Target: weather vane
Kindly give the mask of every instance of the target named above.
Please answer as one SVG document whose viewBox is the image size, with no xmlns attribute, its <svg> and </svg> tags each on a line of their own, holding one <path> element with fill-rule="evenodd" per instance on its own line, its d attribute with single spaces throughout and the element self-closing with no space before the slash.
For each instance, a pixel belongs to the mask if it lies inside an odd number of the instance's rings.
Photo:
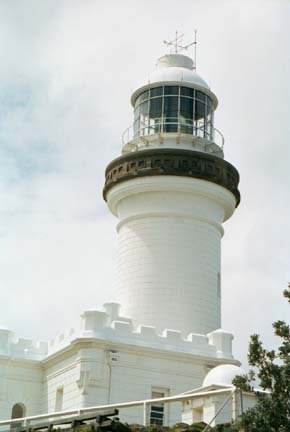
<svg viewBox="0 0 290 432">
<path fill-rule="evenodd" d="M 174 39 L 170 41 L 165 41 L 164 39 L 163 43 L 169 48 L 170 46 L 170 53 L 174 53 L 176 54 L 188 49 L 189 47 L 194 46 L 194 65 L 195 65 L 194 69 L 196 69 L 196 56 L 197 36 L 197 30 L 194 30 L 194 41 L 190 43 L 187 45 L 182 45 L 182 42 L 184 34 L 178 35 L 178 31 L 175 32 L 175 37 Z"/>
</svg>

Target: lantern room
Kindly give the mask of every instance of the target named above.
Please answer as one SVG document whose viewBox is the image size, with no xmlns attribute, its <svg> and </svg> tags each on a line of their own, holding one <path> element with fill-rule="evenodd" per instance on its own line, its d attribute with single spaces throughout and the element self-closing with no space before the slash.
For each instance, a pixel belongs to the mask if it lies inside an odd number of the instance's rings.
<svg viewBox="0 0 290 432">
<path fill-rule="evenodd" d="M 156 147 L 157 140 L 162 141 L 166 140 L 167 146 L 172 146 L 174 141 L 182 147 L 213 153 L 223 158 L 223 135 L 214 128 L 214 112 L 218 104 L 217 98 L 206 83 L 196 72 L 193 60 L 187 56 L 175 53 L 162 56 L 158 61 L 156 70 L 150 74 L 146 82 L 141 83 L 131 97 L 131 101 L 134 111 L 134 124 L 123 133 L 123 149 L 124 153 L 137 150 L 146 147 Z"/>
<path fill-rule="evenodd" d="M 211 98 L 205 93 L 201 91 L 187 86 L 167 85 L 152 87 L 142 92 L 137 98 L 134 107 L 134 137 L 163 132 L 172 133 L 177 132 L 199 136 L 211 140 L 213 133 L 213 103 Z"/>
</svg>

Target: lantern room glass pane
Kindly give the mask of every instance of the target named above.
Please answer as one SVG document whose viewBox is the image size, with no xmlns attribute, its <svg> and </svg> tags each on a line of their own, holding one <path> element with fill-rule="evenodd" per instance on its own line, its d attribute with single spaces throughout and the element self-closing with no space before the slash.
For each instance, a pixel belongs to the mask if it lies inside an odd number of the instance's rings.
<svg viewBox="0 0 290 432">
<path fill-rule="evenodd" d="M 136 99 L 135 104 L 135 108 L 136 108 L 140 101 L 140 94 Z"/>
<path fill-rule="evenodd" d="M 209 105 L 207 105 L 205 106 L 206 114 L 207 117 L 211 115 L 212 113 L 212 107 Z"/>
<path fill-rule="evenodd" d="M 139 135 L 140 119 L 140 105 L 136 107 L 134 111 L 134 137 L 138 136 Z"/>
<path fill-rule="evenodd" d="M 140 104 L 140 134 L 143 135 L 147 135 L 148 133 L 148 129 L 147 127 L 149 123 L 149 101 L 146 101 Z"/>
<path fill-rule="evenodd" d="M 182 87 L 180 89 L 180 94 L 183 96 L 191 97 L 192 99 L 194 92 L 194 90 L 192 88 Z"/>
<path fill-rule="evenodd" d="M 177 86 L 165 86 L 164 89 L 164 94 L 167 95 L 178 95 L 179 93 L 179 87 Z"/>
<path fill-rule="evenodd" d="M 177 132 L 178 128 L 178 97 L 172 96 L 166 96 L 168 97 L 164 97 L 164 113 L 165 131 L 168 132 Z"/>
<path fill-rule="evenodd" d="M 167 117 L 171 118 L 173 117 L 177 118 L 178 116 L 178 97 L 164 97 L 164 116 Z"/>
<path fill-rule="evenodd" d="M 149 101 L 146 101 L 140 104 L 140 115 L 148 115 L 149 111 Z"/>
<path fill-rule="evenodd" d="M 207 95 L 206 99 L 206 103 L 209 110 L 212 111 L 213 107 L 212 101 Z"/>
<path fill-rule="evenodd" d="M 162 128 L 162 99 L 161 97 L 157 97 L 150 100 L 149 117 L 149 121 L 150 125 L 149 132 L 150 134 L 154 133 L 158 133 L 161 132 Z"/>
<path fill-rule="evenodd" d="M 205 104 L 196 100 L 195 103 L 195 120 L 199 120 L 200 119 L 206 115 Z"/>
<path fill-rule="evenodd" d="M 158 96 L 162 96 L 163 94 L 163 87 L 155 87 L 157 88 L 152 88 L 150 91 L 150 98 Z"/>
<path fill-rule="evenodd" d="M 180 132 L 183 133 L 192 134 L 193 132 L 193 99 L 185 97 L 181 97 L 180 100 L 180 110 L 179 114 Z"/>
<path fill-rule="evenodd" d="M 200 91 L 196 91 L 195 96 L 196 99 L 205 103 L 206 101 L 206 95 Z"/>
<path fill-rule="evenodd" d="M 139 136 L 140 124 L 140 120 L 138 119 L 134 121 L 133 129 L 134 133 L 134 138 L 138 136 Z"/>
<path fill-rule="evenodd" d="M 149 98 L 149 90 L 148 90 L 144 92 L 140 95 L 140 102 L 141 102 Z"/>
<path fill-rule="evenodd" d="M 180 100 L 180 116 L 184 118 L 191 119 L 192 121 L 193 117 L 193 100 L 189 98 L 181 97 Z"/>
<path fill-rule="evenodd" d="M 159 98 L 155 98 L 151 100 L 150 101 L 150 106 L 149 117 L 152 118 L 158 118 L 162 117 L 162 99 L 160 96 Z"/>
<path fill-rule="evenodd" d="M 140 106 L 137 106 L 134 111 L 134 120 L 135 122 L 138 118 L 139 120 L 140 114 Z"/>
<path fill-rule="evenodd" d="M 205 129 L 206 104 L 205 106 L 205 104 L 197 100 L 195 102 L 195 121 L 196 131 L 196 135 L 203 138 L 206 138 L 207 136 Z"/>
</svg>

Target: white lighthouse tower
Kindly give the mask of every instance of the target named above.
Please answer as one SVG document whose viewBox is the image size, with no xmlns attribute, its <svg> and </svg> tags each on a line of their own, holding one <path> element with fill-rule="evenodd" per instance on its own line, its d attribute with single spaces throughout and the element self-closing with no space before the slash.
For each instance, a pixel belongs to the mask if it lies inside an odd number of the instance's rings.
<svg viewBox="0 0 290 432">
<path fill-rule="evenodd" d="M 126 403 L 120 414 L 123 422 L 144 424 L 172 425 L 181 420 L 180 405 L 175 403 L 168 405 L 155 401 L 147 404 L 148 400 L 177 395 L 200 387 L 210 370 L 221 365 L 238 365 L 232 354 L 232 334 L 221 329 L 221 240 L 223 233 L 222 223 L 232 215 L 240 199 L 238 188 L 239 176 L 237 170 L 223 158 L 223 136 L 215 130 L 213 117 L 218 103 L 217 98 L 203 79 L 197 74 L 191 58 L 176 52 L 159 58 L 156 71 L 134 91 L 131 100 L 134 110 L 134 124 L 124 133 L 122 155 L 107 166 L 104 196 L 110 210 L 119 219 L 118 228 L 117 285 L 115 291 L 115 302 L 84 311 L 78 328 L 69 330 L 48 342 L 38 342 L 16 337 L 12 331 L 0 328 L 0 419 L 90 407 Z M 219 405 L 221 399 L 202 400 L 192 405 L 184 404 L 184 413 L 192 422 L 212 418 L 214 411 Z M 219 377 L 219 371 L 237 370 L 223 367 L 209 376 Z M 222 383 L 229 382 L 231 376 L 222 374 Z"/>
<path fill-rule="evenodd" d="M 157 68 L 144 83 L 132 93 L 131 101 L 134 111 L 134 124 L 124 133 L 122 156 L 112 161 L 107 168 L 104 196 L 112 213 L 119 218 L 116 299 L 121 306 L 122 315 L 130 317 L 135 329 L 140 325 L 154 326 L 160 334 L 166 329 L 177 330 L 184 338 L 193 333 L 206 335 L 221 327 L 221 239 L 223 235 L 222 223 L 232 215 L 240 200 L 238 188 L 239 176 L 237 171 L 231 164 L 224 160 L 222 135 L 214 128 L 214 112 L 218 104 L 218 100 L 205 81 L 196 73 L 194 62 L 187 56 L 176 53 L 165 55 L 158 60 Z"/>
</svg>

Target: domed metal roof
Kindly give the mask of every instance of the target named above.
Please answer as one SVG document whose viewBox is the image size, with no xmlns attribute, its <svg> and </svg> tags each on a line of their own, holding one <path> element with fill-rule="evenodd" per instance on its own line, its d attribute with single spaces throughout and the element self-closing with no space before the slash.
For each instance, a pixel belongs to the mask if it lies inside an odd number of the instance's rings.
<svg viewBox="0 0 290 432">
<path fill-rule="evenodd" d="M 225 364 L 217 366 L 211 370 L 209 372 L 206 376 L 203 382 L 203 387 L 207 387 L 213 385 L 223 385 L 227 386 L 232 385 L 232 381 L 235 376 L 238 375 L 245 375 L 246 373 L 242 368 L 235 365 Z"/>
<path fill-rule="evenodd" d="M 149 77 L 149 81 L 152 83 L 163 81 L 170 81 L 191 83 L 209 90 L 208 84 L 196 73 L 193 60 L 189 57 L 185 56 L 181 54 L 168 54 L 161 57 L 158 61 L 157 65 L 158 69 L 153 72 Z"/>
<path fill-rule="evenodd" d="M 150 74 L 147 81 L 140 84 L 137 90 L 132 94 L 131 101 L 133 106 L 138 95 L 149 88 L 156 87 L 160 85 L 182 85 L 200 90 L 209 95 L 213 101 L 215 110 L 218 104 L 218 101 L 215 95 L 210 89 L 208 84 L 196 73 L 194 63 L 190 57 L 180 54 L 167 54 L 158 59 L 157 65 L 157 69 Z"/>
</svg>

